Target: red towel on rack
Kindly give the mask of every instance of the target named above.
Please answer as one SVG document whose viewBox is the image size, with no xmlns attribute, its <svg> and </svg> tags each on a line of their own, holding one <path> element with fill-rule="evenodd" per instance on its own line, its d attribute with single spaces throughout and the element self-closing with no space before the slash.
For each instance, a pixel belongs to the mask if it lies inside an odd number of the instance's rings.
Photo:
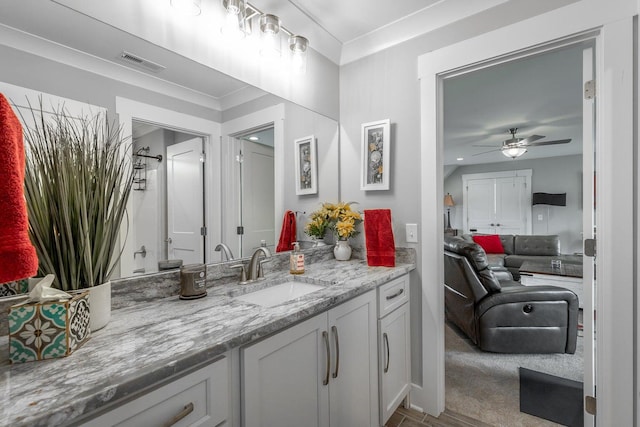
<svg viewBox="0 0 640 427">
<path fill-rule="evenodd" d="M 395 267 L 395 245 L 391 219 L 391 211 L 388 209 L 377 209 L 373 210 L 364 210 L 364 223 L 367 257 L 368 266 L 380 266 Z"/>
<path fill-rule="evenodd" d="M 297 241 L 296 226 L 296 216 L 294 212 L 290 210 L 287 210 L 284 215 L 283 222 L 278 245 L 277 244 L 276 252 L 279 252 L 293 250 L 293 242 Z"/>
<path fill-rule="evenodd" d="M 22 127 L 6 98 L 0 92 L 0 184 L 0 238 L 0 283 L 4 283 L 19 280 L 33 276 L 37 273 L 38 263 L 37 255 L 28 235 L 28 219 L 24 192 L 25 156 L 23 141 Z"/>
</svg>

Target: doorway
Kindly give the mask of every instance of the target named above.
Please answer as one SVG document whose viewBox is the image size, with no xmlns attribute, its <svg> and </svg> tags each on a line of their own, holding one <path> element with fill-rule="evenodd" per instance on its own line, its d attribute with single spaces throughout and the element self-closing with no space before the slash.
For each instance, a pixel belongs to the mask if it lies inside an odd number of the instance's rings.
<svg viewBox="0 0 640 427">
<path fill-rule="evenodd" d="M 238 211 L 239 231 L 238 235 L 239 253 L 240 257 L 249 257 L 260 246 L 266 246 L 275 253 L 275 195 L 274 130 L 273 124 L 264 127 L 234 135 L 234 142 L 238 167 L 238 187 L 240 193 Z"/>
<path fill-rule="evenodd" d="M 174 132 L 181 136 L 171 142 L 180 142 L 197 137 L 202 148 L 196 160 L 202 164 L 204 169 L 202 178 L 204 190 L 196 192 L 204 194 L 203 199 L 204 223 L 198 227 L 206 226 L 204 230 L 198 230 L 196 234 L 202 236 L 202 262 L 208 262 L 213 259 L 213 246 L 221 241 L 222 229 L 222 188 L 220 172 L 221 164 L 220 147 L 220 123 L 215 122 L 175 111 L 131 100 L 126 98 L 116 97 L 116 110 L 118 114 L 121 128 L 124 135 L 132 135 L 134 121 L 154 126 Z M 136 247 L 134 240 L 131 236 L 135 235 L 135 225 L 130 221 L 129 227 L 122 227 L 120 237 L 123 248 L 123 255 L 120 260 L 121 277 L 131 276 L 136 268 L 136 260 L 140 255 L 133 256 L 134 252 L 141 250 L 141 246 Z M 126 208 L 130 212 L 134 212 L 133 197 Z M 167 162 L 164 154 L 162 163 Z M 158 160 L 149 159 L 151 164 Z M 150 154 L 156 155 L 161 153 L 150 152 Z M 173 256 L 167 251 L 167 257 Z M 163 231 L 158 229 L 157 234 Z M 169 242 L 160 242 L 164 244 Z"/>
<path fill-rule="evenodd" d="M 182 260 L 183 264 L 205 263 L 204 217 L 204 177 L 203 138 L 197 135 L 138 120 L 132 120 L 132 148 L 134 160 L 134 184 L 132 196 L 132 239 L 134 243 L 134 274 L 157 272 L 162 269 L 161 262 L 165 260 Z"/>
<path fill-rule="evenodd" d="M 529 232 L 505 232 L 497 228 L 480 230 L 468 215 L 472 201 L 467 196 L 471 178 L 485 178 L 489 174 L 517 174 L 520 170 L 532 168 L 532 184 L 525 185 L 528 191 L 542 191 L 535 186 L 547 185 L 545 192 L 551 193 L 571 181 L 570 192 L 576 211 L 570 214 L 562 247 L 573 255 L 576 238 L 573 234 L 588 236 L 593 233 L 593 199 L 592 182 L 585 182 L 584 176 L 594 177 L 594 140 L 593 101 L 583 100 L 582 89 L 585 82 L 593 78 L 594 58 L 594 41 L 581 41 L 495 64 L 485 64 L 480 68 L 463 69 L 442 77 L 443 91 L 443 164 L 448 170 L 448 180 L 456 179 L 461 181 L 455 188 L 460 188 L 459 212 L 463 214 L 456 223 L 461 225 L 460 233 L 491 231 L 500 234 L 531 234 L 531 199 L 526 207 L 526 216 L 520 216 Z M 481 352 L 460 355 L 463 349 L 462 336 L 446 331 L 446 407 L 463 408 L 461 413 L 492 424 L 503 422 L 516 425 L 523 422 L 536 423 L 529 415 L 519 415 L 517 366 L 527 367 L 527 363 L 558 376 L 568 376 L 585 383 L 585 395 L 594 396 L 594 336 L 589 334 L 594 320 L 588 318 L 585 325 L 584 352 L 581 345 L 575 357 L 569 355 L 510 357 L 516 360 L 511 372 L 502 368 L 509 364 L 504 355 L 488 355 Z M 515 62 L 526 63 L 525 77 L 529 83 L 539 75 L 538 85 L 553 85 L 544 79 L 545 72 L 553 76 L 548 64 L 543 65 L 544 69 L 536 69 L 535 62 L 553 55 L 566 61 L 571 54 L 573 58 L 569 65 L 574 69 L 575 91 L 571 93 L 575 100 L 573 108 L 562 108 L 564 115 L 551 111 L 552 107 L 535 105 L 536 96 L 528 97 L 526 85 L 509 86 L 516 69 Z M 448 145 L 448 136 L 456 133 L 447 128 L 453 123 L 459 124 L 453 117 L 456 111 L 455 103 L 447 98 L 449 84 L 457 80 L 470 78 L 476 72 L 487 76 L 494 73 L 497 78 L 497 87 L 487 89 L 485 80 L 481 89 L 465 92 L 465 108 L 474 103 L 470 100 L 477 93 L 485 109 L 480 115 L 484 124 L 479 131 L 471 126 L 473 118 L 465 116 L 464 136 L 453 135 L 466 147 L 454 144 L 452 151 Z M 530 153 L 517 159 L 509 158 L 501 152 L 500 142 L 492 134 L 500 127 L 505 128 L 498 138 L 505 140 L 510 128 L 519 127 L 531 134 L 550 135 L 550 140 L 559 140 L 569 128 L 577 154 L 567 150 L 567 146 L 556 155 L 551 149 L 554 144 L 544 147 L 529 146 Z M 519 88 L 515 106 L 507 107 L 493 122 L 488 123 L 487 115 L 493 102 L 506 103 L 504 99 L 487 99 L 487 92 Z M 587 304 L 592 306 L 594 291 L 592 258 L 583 257 L 585 286 L 589 286 Z M 462 370 L 462 377 L 488 381 L 485 387 L 473 388 L 472 383 L 456 386 L 456 376 L 447 371 L 449 367 Z M 502 399 L 493 400 L 495 408 L 488 406 L 493 398 L 501 394 L 496 390 L 501 386 L 491 379 L 499 375 L 512 390 L 505 393 Z M 473 364 L 482 364 L 487 369 L 495 369 L 495 373 L 484 378 Z M 483 402 L 481 412 L 473 413 L 470 404 L 475 398 Z M 476 81 L 460 83 L 462 87 L 479 87 Z M 443 193 L 456 193 L 450 184 L 443 188 Z M 495 200 L 486 208 L 494 215 L 496 207 Z M 548 228 L 549 218 L 540 218 L 540 213 L 533 220 L 545 221 Z M 565 371 L 553 367 L 555 363 L 566 365 Z M 586 425 L 593 425 L 593 418 L 586 415 Z M 558 155 L 563 156 L 564 161 L 548 160 Z M 576 217 L 582 219 L 583 226 L 574 225 Z M 578 171 L 569 170 L 568 164 L 578 165 Z M 465 357 L 469 358 L 467 366 L 460 367 Z M 544 93 L 545 86 L 532 89 Z M 467 404 L 455 406 L 456 399 Z M 459 394 L 469 391 L 477 396 Z M 561 91 L 556 88 L 549 98 Z M 495 184 L 486 187 L 495 189 Z"/>
</svg>

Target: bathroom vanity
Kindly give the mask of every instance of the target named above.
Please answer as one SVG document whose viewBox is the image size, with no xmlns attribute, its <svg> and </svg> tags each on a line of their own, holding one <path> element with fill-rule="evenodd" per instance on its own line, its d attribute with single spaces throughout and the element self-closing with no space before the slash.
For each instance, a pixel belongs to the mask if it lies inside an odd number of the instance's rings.
<svg viewBox="0 0 640 427">
<path fill-rule="evenodd" d="M 266 280 L 247 285 L 232 283 L 210 287 L 205 298 L 187 301 L 171 296 L 116 309 L 108 326 L 94 334 L 87 344 L 70 357 L 43 362 L 9 365 L 4 355 L 1 367 L 5 395 L 0 413 L 2 426 L 113 425 L 202 425 L 213 426 L 304 425 L 313 426 L 382 425 L 409 391 L 408 310 L 409 272 L 415 268 L 414 260 L 397 263 L 397 267 L 368 267 L 363 259 L 341 262 L 329 259 L 309 264 L 305 274 L 295 279 L 321 288 L 276 305 L 266 306 L 242 300 L 241 296 L 291 281 L 288 271 L 269 271 Z M 6 354 L 6 341 L 0 350 Z"/>
</svg>

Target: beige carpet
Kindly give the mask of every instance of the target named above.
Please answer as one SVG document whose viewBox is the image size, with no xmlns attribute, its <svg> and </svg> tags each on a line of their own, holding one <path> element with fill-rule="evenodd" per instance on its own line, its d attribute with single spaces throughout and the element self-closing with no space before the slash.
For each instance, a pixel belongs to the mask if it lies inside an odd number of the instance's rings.
<svg viewBox="0 0 640 427">
<path fill-rule="evenodd" d="M 445 323 L 445 366 L 446 408 L 495 426 L 518 427 L 557 426 L 557 424 L 519 412 L 519 381 L 518 368 L 523 367 L 578 381 L 583 380 L 583 339 L 579 336 L 576 354 L 521 355 L 515 354 L 499 354 L 483 352 L 473 345 L 467 337 L 454 326 Z"/>
</svg>

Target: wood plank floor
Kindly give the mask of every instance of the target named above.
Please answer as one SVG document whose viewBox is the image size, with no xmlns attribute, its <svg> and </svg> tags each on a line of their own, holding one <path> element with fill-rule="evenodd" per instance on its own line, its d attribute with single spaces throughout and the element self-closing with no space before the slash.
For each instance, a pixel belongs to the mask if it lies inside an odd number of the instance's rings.
<svg viewBox="0 0 640 427">
<path fill-rule="evenodd" d="M 493 426 L 466 416 L 446 410 L 437 418 L 431 416 L 411 409 L 406 409 L 401 406 L 396 410 L 384 427 L 493 427 Z"/>
</svg>

